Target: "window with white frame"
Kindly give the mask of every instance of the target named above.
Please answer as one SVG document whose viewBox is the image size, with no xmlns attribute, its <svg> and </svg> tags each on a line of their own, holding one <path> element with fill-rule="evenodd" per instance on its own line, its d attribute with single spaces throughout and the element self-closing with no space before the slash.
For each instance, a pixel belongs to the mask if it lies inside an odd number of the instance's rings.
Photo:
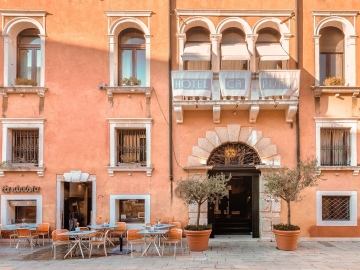
<svg viewBox="0 0 360 270">
<path fill-rule="evenodd" d="M 150 195 L 130 194 L 132 195 L 119 195 L 115 194 L 110 196 L 110 224 L 119 221 L 125 221 L 127 224 L 127 228 L 130 229 L 142 228 L 146 223 L 150 222 Z"/>
<path fill-rule="evenodd" d="M 118 166 L 118 163 L 125 163 L 136 162 L 141 163 L 142 166 L 149 167 L 151 166 L 151 128 L 152 118 L 112 118 L 108 119 L 110 126 L 110 167 L 114 167 Z"/>
<path fill-rule="evenodd" d="M 357 166 L 357 143 L 356 139 L 358 118 L 337 118 L 315 117 L 314 119 L 316 123 L 316 155 L 318 162 L 318 166 L 327 166 L 331 167 L 342 166 Z"/>
<path fill-rule="evenodd" d="M 24 163 L 33 163 L 41 167 L 43 166 L 43 152 L 44 130 L 44 123 L 45 119 L 19 119 L 3 118 L 2 121 L 3 134 L 2 138 L 2 162 L 4 162 L 20 166 Z"/>
<path fill-rule="evenodd" d="M 317 191 L 316 195 L 317 197 L 316 201 L 317 203 L 317 226 L 357 226 L 357 191 Z"/>
</svg>

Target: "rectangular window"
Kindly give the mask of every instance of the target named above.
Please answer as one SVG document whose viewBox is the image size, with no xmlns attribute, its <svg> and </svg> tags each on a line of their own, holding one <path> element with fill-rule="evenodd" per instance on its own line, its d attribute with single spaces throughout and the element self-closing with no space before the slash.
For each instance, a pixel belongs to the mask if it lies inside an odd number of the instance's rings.
<svg viewBox="0 0 360 270">
<path fill-rule="evenodd" d="M 205 60 L 203 61 L 184 61 L 184 70 L 211 70 L 211 68 L 210 61 L 205 61 Z"/>
<path fill-rule="evenodd" d="M 322 196 L 322 219 L 325 220 L 350 220 L 350 196 Z"/>
<path fill-rule="evenodd" d="M 248 61 L 246 60 L 222 60 L 221 63 L 221 70 L 247 70 L 247 66 Z"/>
<path fill-rule="evenodd" d="M 321 53 L 320 56 L 320 83 L 322 84 L 326 77 L 336 77 L 343 78 L 344 74 L 343 73 L 343 62 L 344 62 L 342 53 Z"/>
<path fill-rule="evenodd" d="M 12 163 L 38 163 L 39 141 L 39 130 L 16 130 L 16 129 L 12 131 Z"/>
<path fill-rule="evenodd" d="M 136 130 L 118 130 L 118 143 L 117 148 L 118 158 L 118 162 L 125 163 L 130 163 L 134 162 L 136 163 L 140 163 L 146 167 L 146 129 L 139 130 L 135 129 Z"/>
<path fill-rule="evenodd" d="M 144 223 L 145 217 L 145 199 L 125 199 L 123 200 L 117 200 L 117 202 L 115 202 L 119 204 L 118 210 L 119 208 L 119 220 L 128 223 Z"/>
<path fill-rule="evenodd" d="M 350 166 L 351 162 L 350 143 L 350 129 L 336 128 L 321 128 L 320 141 L 321 139 L 321 166 Z"/>
</svg>

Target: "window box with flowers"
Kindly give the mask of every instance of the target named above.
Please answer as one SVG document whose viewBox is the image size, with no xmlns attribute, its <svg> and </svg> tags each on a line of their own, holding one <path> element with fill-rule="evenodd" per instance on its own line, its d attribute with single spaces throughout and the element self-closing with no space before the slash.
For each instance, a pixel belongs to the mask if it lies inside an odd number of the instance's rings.
<svg viewBox="0 0 360 270">
<path fill-rule="evenodd" d="M 131 76 L 132 77 L 127 78 L 123 78 L 121 81 L 121 85 L 124 86 L 132 86 L 137 85 L 135 86 L 140 86 L 141 82 L 141 80 Z"/>
</svg>

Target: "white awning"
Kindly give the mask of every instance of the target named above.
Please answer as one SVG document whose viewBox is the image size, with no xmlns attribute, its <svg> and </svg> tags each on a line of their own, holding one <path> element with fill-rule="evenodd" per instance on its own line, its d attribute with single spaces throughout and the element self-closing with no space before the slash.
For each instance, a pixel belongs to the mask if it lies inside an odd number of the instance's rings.
<svg viewBox="0 0 360 270">
<path fill-rule="evenodd" d="M 221 50 L 222 60 L 249 60 L 251 55 L 250 54 L 245 43 L 239 43 L 237 44 L 222 44 L 221 46 Z"/>
<path fill-rule="evenodd" d="M 184 52 L 182 56 L 183 61 L 210 61 L 211 55 L 210 44 L 194 43 L 189 43 L 185 45 Z"/>
<path fill-rule="evenodd" d="M 256 48 L 259 55 L 261 61 L 275 61 L 288 60 L 289 56 L 282 47 L 279 43 L 258 43 L 257 45 L 256 43 Z"/>
</svg>

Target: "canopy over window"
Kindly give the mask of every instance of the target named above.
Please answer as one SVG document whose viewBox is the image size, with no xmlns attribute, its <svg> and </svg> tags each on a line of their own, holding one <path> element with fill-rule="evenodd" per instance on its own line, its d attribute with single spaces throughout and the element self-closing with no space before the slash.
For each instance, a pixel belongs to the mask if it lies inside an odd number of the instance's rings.
<svg viewBox="0 0 360 270">
<path fill-rule="evenodd" d="M 250 58 L 250 54 L 245 43 L 238 43 L 236 44 L 222 44 L 221 46 L 221 50 L 222 60 L 249 60 Z"/>
<path fill-rule="evenodd" d="M 210 61 L 211 55 L 210 44 L 198 43 L 189 43 L 185 45 L 184 52 L 182 56 L 183 61 Z"/>
<path fill-rule="evenodd" d="M 289 60 L 289 56 L 282 47 L 279 43 L 258 43 L 257 45 L 256 43 L 256 48 L 259 55 L 261 61 L 276 61 Z"/>
</svg>

